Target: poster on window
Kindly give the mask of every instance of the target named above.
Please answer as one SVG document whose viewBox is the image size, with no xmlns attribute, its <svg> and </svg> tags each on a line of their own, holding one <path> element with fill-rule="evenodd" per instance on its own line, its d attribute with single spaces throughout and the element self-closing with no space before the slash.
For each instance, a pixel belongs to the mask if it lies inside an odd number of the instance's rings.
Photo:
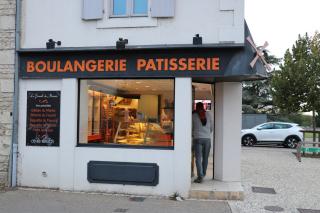
<svg viewBox="0 0 320 213">
<path fill-rule="evenodd" d="M 27 91 L 27 123 L 26 146 L 59 146 L 60 126 L 60 91 Z"/>
</svg>

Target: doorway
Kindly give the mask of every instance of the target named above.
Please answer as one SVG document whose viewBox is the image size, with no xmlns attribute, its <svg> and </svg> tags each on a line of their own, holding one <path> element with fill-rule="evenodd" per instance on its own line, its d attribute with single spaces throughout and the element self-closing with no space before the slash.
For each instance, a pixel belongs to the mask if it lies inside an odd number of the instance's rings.
<svg viewBox="0 0 320 213">
<path fill-rule="evenodd" d="M 212 188 L 213 181 L 214 177 L 214 144 L 215 146 L 214 140 L 215 118 L 214 120 L 215 106 L 215 89 L 214 84 L 212 84 L 192 82 L 192 107 L 193 107 L 192 111 L 195 110 L 196 103 L 198 102 L 202 102 L 206 111 L 210 112 L 211 118 L 213 122 L 213 131 L 211 135 L 211 147 L 208 162 L 209 160 L 207 171 L 203 181 L 201 184 L 195 183 L 193 182 L 197 175 L 194 152 L 192 152 L 191 168 L 193 177 L 192 176 L 192 181 L 191 190 L 198 190 L 202 188 Z"/>
</svg>

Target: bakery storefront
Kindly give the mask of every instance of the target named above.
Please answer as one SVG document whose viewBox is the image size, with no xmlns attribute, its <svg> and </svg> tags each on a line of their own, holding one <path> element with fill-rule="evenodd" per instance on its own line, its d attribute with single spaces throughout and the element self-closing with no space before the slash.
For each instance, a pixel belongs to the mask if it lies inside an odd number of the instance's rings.
<svg viewBox="0 0 320 213">
<path fill-rule="evenodd" d="M 193 82 L 217 85 L 215 103 L 220 109 L 215 110 L 215 132 L 220 132 L 227 118 L 223 116 L 230 107 L 235 107 L 238 114 L 235 117 L 238 130 L 241 117 L 241 81 L 265 77 L 264 68 L 259 60 L 253 69 L 249 65 L 255 54 L 253 49 L 247 44 L 243 45 L 224 45 L 173 47 L 130 47 L 123 50 L 113 48 L 89 49 L 76 48 L 42 49 L 27 49 L 19 51 L 19 137 L 18 186 L 53 188 L 76 191 L 90 191 L 114 193 L 153 195 L 170 195 L 177 193 L 187 197 L 191 186 L 191 119 L 193 94 L 192 89 Z M 219 141 L 222 136 L 217 133 L 215 155 L 222 160 L 227 160 L 228 151 L 224 151 L 225 156 L 219 157 Z M 219 176 L 218 164 L 215 179 L 223 181 L 234 181 L 225 175 Z M 240 152 L 240 141 L 239 145 L 229 150 L 231 155 Z M 237 172 L 240 168 L 240 164 L 229 169 Z M 233 104 L 231 94 L 235 94 L 237 101 Z M 235 179 L 241 179 L 236 174 Z M 228 97 L 231 102 L 227 103 Z"/>
</svg>

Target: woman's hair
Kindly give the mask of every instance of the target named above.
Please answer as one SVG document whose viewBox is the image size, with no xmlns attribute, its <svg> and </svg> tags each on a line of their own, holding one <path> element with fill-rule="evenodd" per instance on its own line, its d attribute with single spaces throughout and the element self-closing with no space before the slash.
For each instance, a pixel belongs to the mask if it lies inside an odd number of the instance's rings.
<svg viewBox="0 0 320 213">
<path fill-rule="evenodd" d="M 206 114 L 206 110 L 205 112 L 204 106 L 202 102 L 198 102 L 197 104 L 196 102 L 196 111 L 200 119 L 203 126 L 205 126 L 207 122 Z"/>
</svg>

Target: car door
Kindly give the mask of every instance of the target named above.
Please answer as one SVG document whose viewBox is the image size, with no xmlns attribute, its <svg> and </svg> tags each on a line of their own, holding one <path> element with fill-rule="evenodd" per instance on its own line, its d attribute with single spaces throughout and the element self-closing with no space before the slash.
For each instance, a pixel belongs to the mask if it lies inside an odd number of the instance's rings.
<svg viewBox="0 0 320 213">
<path fill-rule="evenodd" d="M 288 137 L 286 136 L 290 135 L 290 128 L 293 126 L 289 124 L 276 123 L 278 124 L 275 124 L 275 129 L 276 129 L 274 137 L 275 137 L 274 140 L 277 141 L 283 141 Z"/>
<path fill-rule="evenodd" d="M 262 125 L 257 127 L 256 136 L 257 136 L 257 140 L 260 141 L 272 141 L 273 136 L 274 132 L 274 124 L 272 123 L 265 123 L 267 124 L 262 124 Z"/>
</svg>

